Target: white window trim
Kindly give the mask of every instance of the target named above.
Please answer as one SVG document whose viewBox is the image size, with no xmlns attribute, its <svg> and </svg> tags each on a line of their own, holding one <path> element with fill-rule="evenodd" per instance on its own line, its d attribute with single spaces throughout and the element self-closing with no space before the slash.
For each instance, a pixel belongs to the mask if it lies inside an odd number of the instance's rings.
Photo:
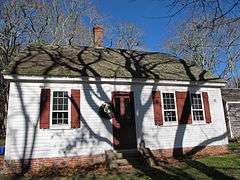
<svg viewBox="0 0 240 180">
<path fill-rule="evenodd" d="M 50 104 L 50 129 L 70 129 L 71 127 L 71 102 L 69 98 L 68 99 L 68 124 L 60 124 L 62 125 L 56 124 L 52 124 L 52 120 L 53 106 L 53 92 L 58 91 L 66 91 L 68 92 L 68 96 L 71 97 L 71 91 L 70 89 L 54 88 L 55 89 L 51 89 Z"/>
<path fill-rule="evenodd" d="M 189 99 L 190 97 L 191 109 L 192 123 L 193 124 L 206 124 L 205 111 L 204 103 L 203 101 L 203 97 L 202 93 L 204 93 L 199 91 L 195 92 L 189 91 L 190 95 Z M 194 120 L 193 112 L 193 108 L 192 97 L 191 99 L 192 94 L 200 94 L 202 107 L 203 115 L 203 120 L 200 121 Z"/>
<path fill-rule="evenodd" d="M 162 110 L 163 124 L 164 125 L 168 126 L 169 125 L 177 125 L 179 124 L 178 121 L 177 105 L 176 102 L 176 91 L 161 91 L 161 98 Z M 166 121 L 165 122 L 164 108 L 163 93 L 173 93 L 174 97 L 175 110 L 176 120 L 177 121 L 170 121 L 172 122 Z"/>
</svg>

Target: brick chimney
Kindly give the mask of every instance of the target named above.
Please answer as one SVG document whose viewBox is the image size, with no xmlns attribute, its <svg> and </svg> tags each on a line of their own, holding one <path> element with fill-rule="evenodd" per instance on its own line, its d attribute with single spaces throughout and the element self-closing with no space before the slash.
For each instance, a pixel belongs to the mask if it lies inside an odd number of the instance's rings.
<svg viewBox="0 0 240 180">
<path fill-rule="evenodd" d="M 98 25 L 95 25 L 93 29 L 93 37 L 94 47 L 97 48 L 103 48 L 103 38 L 104 34 L 102 26 Z"/>
</svg>

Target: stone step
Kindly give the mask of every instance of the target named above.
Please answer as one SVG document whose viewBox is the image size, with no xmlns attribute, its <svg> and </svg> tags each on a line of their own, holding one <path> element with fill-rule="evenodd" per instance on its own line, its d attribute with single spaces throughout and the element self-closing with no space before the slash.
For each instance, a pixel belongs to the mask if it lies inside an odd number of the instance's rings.
<svg viewBox="0 0 240 180">
<path fill-rule="evenodd" d="M 120 149 L 118 150 L 114 150 L 114 152 L 125 153 L 130 153 L 128 154 L 134 153 L 132 154 L 137 153 L 138 153 L 138 149 Z"/>
<path fill-rule="evenodd" d="M 150 167 L 146 165 L 133 165 L 129 164 L 129 165 L 120 166 L 118 167 L 118 171 L 125 171 L 123 172 L 132 171 L 134 169 L 135 169 L 142 170 L 140 169 L 147 170 L 149 172 L 155 171 L 155 167 Z"/>
<path fill-rule="evenodd" d="M 115 159 L 117 160 L 113 160 L 113 163 L 117 164 L 118 166 L 131 165 L 146 165 L 146 161 L 145 163 L 144 160 L 140 159 Z"/>
<path fill-rule="evenodd" d="M 125 158 L 128 157 L 126 158 L 131 157 L 141 157 L 141 156 L 140 152 L 134 149 L 135 150 L 119 150 L 115 151 L 116 157 L 119 158 Z"/>
<path fill-rule="evenodd" d="M 116 155 L 109 157 L 108 155 L 107 160 L 109 161 L 113 161 L 118 160 L 125 159 L 129 161 L 140 161 L 144 160 L 143 157 L 139 156 L 141 155 L 137 156 L 128 156 L 121 154 L 114 154 Z"/>
<path fill-rule="evenodd" d="M 128 160 L 124 159 L 119 159 L 115 160 L 112 162 L 118 164 L 118 166 L 122 166 L 127 165 L 129 164 Z"/>
<path fill-rule="evenodd" d="M 114 169 L 118 169 L 119 167 L 117 163 L 114 163 L 112 162 L 108 164 L 107 167 L 108 168 L 112 170 Z"/>
<path fill-rule="evenodd" d="M 118 159 L 123 159 L 121 158 L 130 159 L 135 159 L 133 158 L 137 159 L 140 159 L 142 157 L 140 153 L 129 153 L 131 154 L 127 153 L 115 153 L 115 158 Z"/>
<path fill-rule="evenodd" d="M 115 153 L 116 160 L 117 159 L 122 159 L 123 157 L 123 153 Z"/>
<path fill-rule="evenodd" d="M 105 155 L 106 161 L 113 161 L 111 160 L 115 159 L 115 153 L 113 151 L 109 150 L 110 151 L 105 151 Z"/>
<path fill-rule="evenodd" d="M 147 166 L 147 162 L 146 161 L 142 156 L 140 152 L 135 149 L 132 149 L 128 150 L 121 150 L 107 151 L 105 152 L 106 156 L 107 167 L 110 169 L 114 169 L 119 170 L 119 168 L 124 169 L 131 169 L 134 167 L 140 167 Z"/>
<path fill-rule="evenodd" d="M 117 169 L 120 171 L 128 172 L 133 170 L 134 169 L 133 165 L 123 165 L 125 166 L 121 166 Z"/>
<path fill-rule="evenodd" d="M 141 157 L 141 154 L 137 151 L 135 149 L 133 150 L 122 150 L 106 151 L 105 153 L 107 158 L 112 159 L 130 158 L 137 158 Z"/>
</svg>

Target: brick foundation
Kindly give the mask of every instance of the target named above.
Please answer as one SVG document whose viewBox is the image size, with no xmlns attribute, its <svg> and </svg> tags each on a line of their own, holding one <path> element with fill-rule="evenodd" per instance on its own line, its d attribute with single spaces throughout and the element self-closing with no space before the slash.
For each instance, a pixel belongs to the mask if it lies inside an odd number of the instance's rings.
<svg viewBox="0 0 240 180">
<path fill-rule="evenodd" d="M 51 158 L 41 158 L 29 160 L 23 160 L 25 161 L 16 160 L 6 161 L 5 160 L 2 174 L 27 174 L 25 173 L 32 175 L 41 173 L 45 173 L 42 171 L 48 171 L 47 168 L 52 170 L 55 169 L 59 168 L 63 171 L 69 171 L 65 169 L 73 170 L 75 169 L 81 171 L 94 169 L 103 166 L 105 162 L 105 156 L 106 155 L 102 154 L 101 155 L 81 156 L 71 157 Z"/>
<path fill-rule="evenodd" d="M 229 153 L 228 146 L 226 145 L 218 145 L 216 146 L 202 146 L 192 147 L 182 148 L 168 149 L 152 150 L 153 155 L 157 158 L 164 157 L 172 157 L 177 158 L 188 157 L 192 158 L 201 156 L 212 155 L 221 155 Z"/>
<path fill-rule="evenodd" d="M 82 156 L 71 157 L 53 158 L 46 158 L 32 159 L 31 161 L 27 160 L 21 161 L 14 160 L 10 161 L 5 161 L 3 167 L 2 174 L 26 174 L 32 175 L 46 172 L 49 169 L 56 173 L 60 172 L 56 169 L 61 168 L 61 172 L 58 174 L 65 175 L 69 175 L 70 171 L 75 171 L 80 170 L 82 172 L 92 170 L 99 168 L 104 171 L 105 163 L 105 154 L 100 154 L 102 155 Z M 161 159 L 166 157 L 170 157 L 181 158 L 185 156 L 192 157 L 204 156 L 209 155 L 220 155 L 225 154 L 229 152 L 227 145 L 222 145 L 220 146 L 214 146 L 200 147 L 200 146 L 192 148 L 181 148 L 171 149 L 151 150 L 152 154 L 154 155 L 156 159 Z"/>
</svg>

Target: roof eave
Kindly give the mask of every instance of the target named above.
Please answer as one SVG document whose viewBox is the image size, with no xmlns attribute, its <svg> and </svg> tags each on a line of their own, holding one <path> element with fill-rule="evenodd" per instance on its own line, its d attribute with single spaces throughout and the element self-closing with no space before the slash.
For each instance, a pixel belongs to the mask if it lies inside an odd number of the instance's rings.
<svg viewBox="0 0 240 180">
<path fill-rule="evenodd" d="M 37 76 L 17 75 L 4 75 L 4 79 L 12 81 L 31 82 L 58 82 L 67 83 L 86 82 L 90 82 L 95 83 L 93 82 L 110 83 L 116 83 L 114 82 L 123 83 L 129 83 L 146 84 L 150 84 L 169 85 L 173 85 L 192 86 L 206 86 L 219 87 L 223 87 L 227 84 L 224 82 L 217 82 L 197 81 L 193 81 L 173 80 L 158 80 L 138 78 L 139 79 L 127 78 L 112 78 L 92 77 L 63 77 L 43 76 Z"/>
</svg>

